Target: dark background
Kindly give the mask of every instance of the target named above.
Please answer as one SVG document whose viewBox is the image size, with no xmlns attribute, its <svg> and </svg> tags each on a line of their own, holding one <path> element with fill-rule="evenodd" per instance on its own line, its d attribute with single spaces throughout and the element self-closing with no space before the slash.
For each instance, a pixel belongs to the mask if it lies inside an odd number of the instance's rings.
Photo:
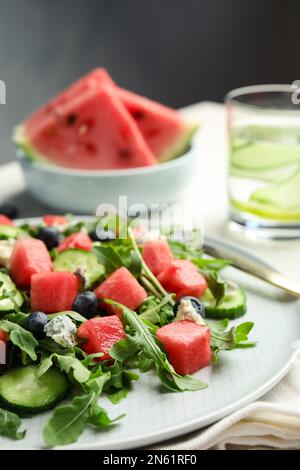
<svg viewBox="0 0 300 470">
<path fill-rule="evenodd" d="M 82 74 L 99 65 L 107 67 L 115 80 L 124 86 L 175 107 L 179 107 L 203 100 L 221 101 L 226 92 L 238 86 L 261 83 L 288 83 L 300 78 L 299 53 L 300 2 L 295 0 L 68 0 L 0 0 L 0 79 L 7 83 L 7 105 L 0 104 L 0 164 L 14 158 L 14 150 L 10 140 L 11 128 L 36 107 Z"/>
</svg>

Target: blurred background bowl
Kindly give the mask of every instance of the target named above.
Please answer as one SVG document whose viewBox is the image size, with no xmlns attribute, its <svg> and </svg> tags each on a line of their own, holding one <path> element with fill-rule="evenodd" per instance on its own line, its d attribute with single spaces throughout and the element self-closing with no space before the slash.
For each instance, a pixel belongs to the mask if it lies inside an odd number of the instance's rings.
<svg viewBox="0 0 300 470">
<path fill-rule="evenodd" d="M 199 153 L 196 146 L 192 145 L 189 151 L 174 160 L 149 167 L 143 167 L 130 169 L 110 170 L 78 170 L 60 167 L 29 159 L 22 151 L 17 150 L 17 156 L 24 174 L 27 188 L 35 198 L 47 206 L 61 212 L 69 211 L 73 213 L 89 214 L 94 213 L 99 204 L 107 203 L 118 207 L 119 196 L 127 196 L 127 206 L 138 203 L 146 205 L 178 202 L 182 200 L 187 190 L 197 175 Z"/>
</svg>

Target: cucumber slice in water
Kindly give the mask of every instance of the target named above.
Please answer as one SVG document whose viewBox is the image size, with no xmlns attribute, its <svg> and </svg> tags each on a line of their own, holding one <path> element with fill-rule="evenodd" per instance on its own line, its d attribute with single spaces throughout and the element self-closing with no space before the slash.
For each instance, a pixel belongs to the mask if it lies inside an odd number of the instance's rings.
<svg viewBox="0 0 300 470">
<path fill-rule="evenodd" d="M 201 300 L 204 304 L 206 317 L 208 318 L 221 319 L 226 318 L 230 319 L 234 319 L 239 317 L 243 315 L 246 311 L 246 297 L 243 290 L 234 283 L 228 282 L 226 286 L 225 295 L 222 301 L 216 306 L 216 301 L 209 289 L 206 289 L 205 294 L 201 298 Z"/>
<path fill-rule="evenodd" d="M 58 255 L 54 262 L 54 269 L 57 271 L 66 271 L 74 273 L 78 273 L 84 280 L 84 287 L 88 289 L 105 274 L 105 269 L 103 265 L 99 264 L 96 255 L 93 253 L 78 249 L 71 249 L 65 251 Z"/>
<path fill-rule="evenodd" d="M 293 175 L 287 179 L 283 181 L 272 184 L 264 188 L 260 189 L 253 193 L 250 199 L 256 203 L 265 204 L 270 204 L 282 211 L 293 212 L 300 212 L 300 171 L 299 166 L 297 170 Z"/>
<path fill-rule="evenodd" d="M 264 171 L 273 168 L 289 165 L 292 163 L 300 161 L 300 145 L 287 144 L 276 142 L 251 142 L 248 144 L 238 146 L 231 156 L 231 164 L 232 166 L 246 170 L 259 171 Z"/>
<path fill-rule="evenodd" d="M 23 303 L 23 298 L 21 294 L 17 289 L 15 285 L 9 275 L 0 271 L 0 312 L 6 312 L 11 311 L 15 309 L 14 302 L 17 304 L 18 307 L 21 307 Z M 12 294 L 14 301 L 13 301 L 8 298 L 1 298 L 5 291 Z"/>
<path fill-rule="evenodd" d="M 39 366 L 35 365 L 29 365 L 29 366 L 12 369 L 0 377 L 0 401 L 3 406 L 10 409 L 25 413 L 34 414 L 52 408 L 55 404 L 66 396 L 69 388 L 69 383 L 66 375 L 61 372 L 57 369 L 53 367 L 40 377 L 38 377 Z"/>
</svg>

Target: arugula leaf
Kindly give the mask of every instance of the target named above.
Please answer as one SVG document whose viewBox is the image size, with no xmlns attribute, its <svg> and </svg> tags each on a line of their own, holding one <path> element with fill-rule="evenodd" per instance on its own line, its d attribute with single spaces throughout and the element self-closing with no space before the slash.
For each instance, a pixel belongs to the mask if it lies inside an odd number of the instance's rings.
<svg viewBox="0 0 300 470">
<path fill-rule="evenodd" d="M 69 404 L 58 406 L 44 428 L 43 435 L 46 444 L 52 447 L 58 445 L 65 445 L 76 441 L 83 432 L 88 421 L 89 413 L 89 409 L 95 399 L 95 392 L 92 391 L 87 394 L 80 396 L 75 396 Z"/>
<path fill-rule="evenodd" d="M 53 365 L 53 361 L 55 361 L 62 372 L 66 372 L 68 374 L 72 373 L 73 376 L 76 381 L 81 384 L 87 382 L 90 377 L 90 371 L 83 365 L 81 361 L 74 357 L 66 355 L 60 355 L 55 353 L 43 359 L 39 367 L 39 371 L 38 375 L 41 376 Z"/>
<path fill-rule="evenodd" d="M 64 348 L 60 345 L 58 344 L 50 338 L 45 338 L 41 340 L 40 339 L 39 344 L 40 348 L 47 351 L 51 353 L 55 353 L 63 355 L 67 354 L 71 354 L 75 355 L 76 346 L 75 348 Z"/>
<path fill-rule="evenodd" d="M 9 322 L 15 323 L 19 325 L 24 328 L 25 328 L 28 316 L 29 316 L 28 314 L 21 312 L 17 312 L 19 313 L 12 313 L 6 314 L 5 319 L 11 321 Z"/>
<path fill-rule="evenodd" d="M 105 246 L 102 245 L 98 246 L 94 246 L 93 251 L 96 255 L 99 263 L 103 265 L 105 269 L 107 275 L 111 274 L 112 272 L 121 267 L 124 266 L 123 262 L 120 256 L 115 249 L 111 246 Z"/>
<path fill-rule="evenodd" d="M 227 331 L 228 322 L 227 318 L 220 321 L 206 320 L 206 322 L 210 329 L 211 335 L 211 347 L 213 355 L 213 362 L 216 363 L 217 361 L 217 353 L 222 350 L 232 350 L 238 347 L 253 347 L 256 343 L 245 342 L 248 340 L 248 334 L 252 329 L 254 324 L 250 322 L 246 322 L 242 323 L 236 327 L 232 327 Z"/>
<path fill-rule="evenodd" d="M 97 403 L 96 402 L 92 404 L 89 415 L 88 420 L 89 423 L 97 427 L 105 427 L 110 426 L 125 416 L 125 414 L 122 414 L 113 419 L 110 418 L 106 410 Z"/>
<path fill-rule="evenodd" d="M 192 258 L 191 260 L 195 265 L 201 269 L 208 270 L 218 271 L 221 270 L 227 266 L 232 264 L 231 260 L 226 259 L 212 258 Z"/>
<path fill-rule="evenodd" d="M 173 300 L 173 294 L 167 294 L 161 301 L 155 297 L 151 296 L 147 298 L 139 309 L 140 317 L 141 318 L 150 322 L 155 325 L 163 326 L 168 323 L 174 318 L 174 314 L 172 306 L 170 302 Z"/>
<path fill-rule="evenodd" d="M 186 242 L 181 241 L 172 239 L 173 238 L 168 238 L 168 243 L 172 251 L 175 258 L 184 259 L 188 259 L 190 260 L 202 258 L 203 254 L 203 252 L 202 248 L 199 248 L 198 244 L 193 244 Z"/>
<path fill-rule="evenodd" d="M 126 339 L 123 339 L 113 345 L 110 350 L 110 356 L 117 360 L 122 361 L 135 354 L 141 349 L 148 358 L 153 360 L 159 377 L 165 387 L 172 391 L 199 390 L 207 387 L 208 385 L 189 375 L 183 376 L 178 375 L 172 366 L 169 362 L 165 354 L 161 349 L 156 338 L 150 331 L 148 327 L 139 317 L 135 312 L 120 304 L 111 300 L 105 299 L 105 302 L 121 309 L 123 313 L 122 319 L 132 328 L 135 336 L 127 335 Z"/>
<path fill-rule="evenodd" d="M 107 396 L 112 403 L 114 404 L 118 404 L 121 400 L 126 398 L 128 394 L 130 388 L 124 387 L 120 389 L 111 390 L 113 391 L 107 393 Z"/>
<path fill-rule="evenodd" d="M 10 334 L 10 341 L 16 346 L 23 351 L 34 361 L 38 358 L 37 357 L 35 350 L 39 343 L 30 332 L 26 330 L 17 324 L 7 320 L 2 320 L 4 321 L 0 321 L 0 328 Z"/>
<path fill-rule="evenodd" d="M 105 354 L 102 352 L 98 352 L 100 353 L 95 353 L 87 355 L 81 360 L 81 364 L 85 366 L 86 367 L 90 366 L 91 364 L 95 364 L 95 359 L 98 358 L 102 357 Z"/>
<path fill-rule="evenodd" d="M 110 372 L 103 373 L 99 368 L 95 374 L 91 374 L 91 378 L 83 385 L 86 391 L 83 395 L 74 397 L 70 403 L 57 407 L 44 428 L 43 433 L 44 440 L 49 446 L 64 445 L 69 444 L 76 441 L 82 433 L 88 423 L 98 426 L 107 426 L 113 422 L 108 417 L 104 409 L 97 405 L 97 400 L 102 391 L 105 384 L 110 378 Z"/>
<path fill-rule="evenodd" d="M 240 348 L 253 347 L 258 343 L 248 341 L 248 335 L 252 329 L 255 323 L 251 322 L 245 322 L 240 324 L 236 327 L 235 334 L 235 348 Z"/>
<path fill-rule="evenodd" d="M 131 382 L 139 379 L 139 376 L 131 371 L 125 370 L 122 363 L 116 360 L 113 365 L 109 367 L 109 371 L 111 375 L 110 379 L 108 381 L 105 385 L 105 390 L 107 393 L 108 397 L 114 404 L 119 403 L 122 399 L 126 397 L 131 387 Z"/>
<path fill-rule="evenodd" d="M 220 276 L 217 271 L 213 271 L 209 273 L 204 273 L 204 275 L 207 281 L 209 290 L 210 290 L 212 294 L 215 299 L 215 306 L 217 306 L 220 304 L 224 297 L 226 292 L 227 282 L 223 280 Z"/>
<path fill-rule="evenodd" d="M 18 431 L 22 423 L 18 415 L 9 411 L 0 408 L 0 435 L 6 437 L 10 438 L 14 440 L 19 440 L 24 438 L 26 431 Z"/>
</svg>

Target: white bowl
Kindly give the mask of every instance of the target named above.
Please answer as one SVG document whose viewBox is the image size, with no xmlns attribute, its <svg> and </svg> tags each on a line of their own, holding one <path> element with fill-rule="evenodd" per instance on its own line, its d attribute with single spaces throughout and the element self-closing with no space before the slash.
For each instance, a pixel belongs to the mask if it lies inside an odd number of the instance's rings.
<svg viewBox="0 0 300 470">
<path fill-rule="evenodd" d="M 17 156 L 23 170 L 28 189 L 34 197 L 46 205 L 60 211 L 87 214 L 95 213 L 99 204 L 107 203 L 118 207 L 119 201 L 119 196 L 127 196 L 127 202 L 128 206 L 139 203 L 149 207 L 153 204 L 171 203 L 181 201 L 187 188 L 197 173 L 199 155 L 197 151 L 197 146 L 193 146 L 186 154 L 171 161 L 153 166 L 130 169 L 110 170 L 78 170 L 60 167 L 29 159 L 22 151 L 18 150 Z"/>
</svg>

